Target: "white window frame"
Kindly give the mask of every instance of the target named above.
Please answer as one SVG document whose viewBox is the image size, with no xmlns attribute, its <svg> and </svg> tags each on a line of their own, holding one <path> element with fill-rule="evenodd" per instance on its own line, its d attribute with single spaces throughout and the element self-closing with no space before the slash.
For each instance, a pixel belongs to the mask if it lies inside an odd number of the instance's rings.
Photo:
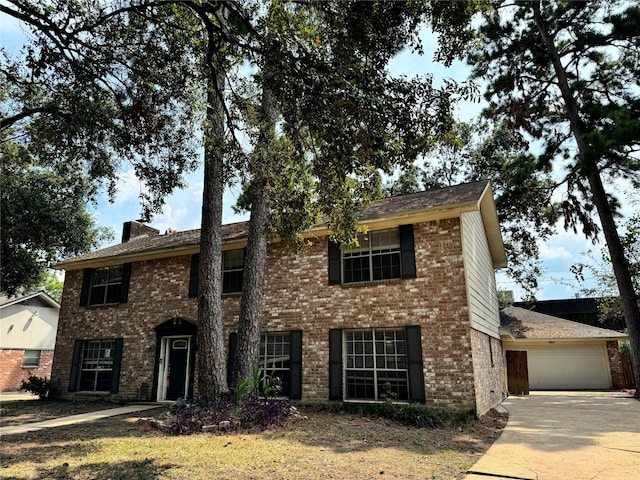
<svg viewBox="0 0 640 480">
<path fill-rule="evenodd" d="M 118 301 L 107 302 L 108 295 L 115 287 L 118 291 L 118 296 L 120 291 L 123 280 L 123 265 L 116 265 L 114 266 L 102 267 L 94 269 L 92 273 L 91 284 L 88 300 L 88 305 L 92 306 L 101 305 L 108 305 L 118 303 Z M 93 301 L 94 294 L 93 296 L 94 289 L 100 288 L 104 287 L 104 292 L 102 301 Z M 106 282 L 100 283 L 96 283 L 96 280 L 102 271 L 103 272 L 107 270 Z"/>
<path fill-rule="evenodd" d="M 402 328 L 386 328 L 382 329 L 363 329 L 343 330 L 343 396 L 345 401 L 373 401 L 388 400 L 406 402 L 409 397 L 409 372 L 407 352 L 407 343 L 406 330 Z M 355 376 L 358 372 L 369 374 L 373 373 L 372 381 L 373 397 L 357 396 L 350 396 L 350 385 L 349 378 Z M 397 372 L 398 376 L 398 384 L 404 384 L 404 396 L 392 391 L 389 397 L 383 399 L 378 384 L 384 372 L 390 373 Z M 367 333 L 371 333 L 371 339 L 364 338 Z M 362 345 L 362 352 L 358 351 L 357 344 Z M 362 339 L 354 337 L 361 334 Z M 376 337 L 382 334 L 382 340 Z M 380 364 L 381 360 L 385 365 Z"/>
<path fill-rule="evenodd" d="M 22 367 L 26 368 L 30 368 L 37 367 L 40 365 L 41 354 L 41 350 L 33 349 L 25 349 L 23 353 L 23 358 Z M 37 355 L 33 354 L 37 352 Z"/>
<path fill-rule="evenodd" d="M 99 372 L 111 371 L 111 375 L 110 384 L 113 380 L 113 367 L 115 360 L 115 354 L 116 344 L 114 339 L 94 339 L 92 340 L 85 340 L 83 343 L 80 361 L 79 370 L 78 391 L 99 392 L 106 391 L 110 391 L 110 386 L 104 390 L 97 390 L 98 379 Z M 84 372 L 94 372 L 93 383 L 93 389 L 89 390 L 82 388 L 82 377 Z M 99 352 L 97 357 L 86 358 L 86 354 L 90 351 L 95 351 Z M 108 350 L 108 357 L 102 357 L 100 352 Z M 98 348 L 88 348 L 92 345 L 98 343 Z M 95 365 L 93 368 L 84 368 L 88 365 Z M 111 348 L 106 348 L 109 343 Z"/>
<path fill-rule="evenodd" d="M 399 228 L 392 228 L 383 230 L 371 231 L 365 234 L 358 234 L 358 246 L 351 248 L 341 248 L 341 271 L 343 284 L 376 282 L 379 281 L 402 279 L 402 264 L 400 238 Z M 375 278 L 374 269 L 374 258 L 386 257 L 397 257 L 398 275 L 392 276 L 385 278 Z M 346 262 L 352 259 L 368 259 L 368 266 L 369 274 L 368 279 L 350 280 L 346 280 Z M 390 239 L 391 235 L 395 236 L 395 242 Z"/>
</svg>

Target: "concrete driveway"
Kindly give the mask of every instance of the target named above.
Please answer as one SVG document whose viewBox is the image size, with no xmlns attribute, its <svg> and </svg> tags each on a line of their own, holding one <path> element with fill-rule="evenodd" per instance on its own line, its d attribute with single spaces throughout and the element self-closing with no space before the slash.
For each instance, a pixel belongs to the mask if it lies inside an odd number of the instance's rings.
<svg viewBox="0 0 640 480">
<path fill-rule="evenodd" d="M 600 480 L 640 479 L 640 401 L 620 392 L 535 392 L 527 396 L 510 397 L 502 404 L 509 412 L 509 422 L 500 437 L 481 459 L 469 471 L 466 480 L 515 479 L 548 480 L 552 479 L 573 480 L 589 479 Z"/>
</svg>

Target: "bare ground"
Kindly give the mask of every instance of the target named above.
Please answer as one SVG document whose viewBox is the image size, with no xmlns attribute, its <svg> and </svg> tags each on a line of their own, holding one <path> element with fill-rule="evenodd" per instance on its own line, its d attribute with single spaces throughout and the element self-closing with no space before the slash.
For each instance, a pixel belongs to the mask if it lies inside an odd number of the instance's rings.
<svg viewBox="0 0 640 480">
<path fill-rule="evenodd" d="M 88 424 L 56 428 L 3 437 L 0 446 L 0 478 L 28 480 L 44 478 L 89 480 L 142 479 L 222 479 L 245 480 L 262 478 L 279 479 L 419 479 L 460 479 L 502 432 L 507 420 L 493 411 L 479 420 L 435 429 L 420 429 L 398 424 L 388 420 L 355 415 L 301 410 L 298 420 L 263 432 L 241 432 L 228 435 L 199 434 L 188 437 L 168 437 L 149 426 L 149 421 L 140 421 L 139 416 L 160 418 L 166 414 L 167 406 L 150 411 L 105 419 Z M 0 425 L 12 425 L 107 408 L 115 405 L 104 402 L 28 402 L 3 402 L 0 408 Z"/>
</svg>

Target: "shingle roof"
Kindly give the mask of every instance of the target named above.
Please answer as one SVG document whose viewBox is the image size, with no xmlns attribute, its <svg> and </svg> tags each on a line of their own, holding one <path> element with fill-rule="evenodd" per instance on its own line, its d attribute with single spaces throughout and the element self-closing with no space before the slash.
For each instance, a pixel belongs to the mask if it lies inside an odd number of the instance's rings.
<svg viewBox="0 0 640 480">
<path fill-rule="evenodd" d="M 511 306 L 503 309 L 500 313 L 501 327 L 507 330 L 514 339 L 567 339 L 626 338 L 626 335 L 615 331 L 583 324 L 521 308 Z"/>
<path fill-rule="evenodd" d="M 480 181 L 404 195 L 377 200 L 372 202 L 356 215 L 360 221 L 364 221 L 387 217 L 399 214 L 408 214 L 471 204 L 478 205 L 488 187 L 489 181 Z M 162 235 L 146 235 L 132 238 L 131 240 L 61 262 L 55 267 L 60 268 L 77 267 L 80 262 L 89 262 L 139 254 L 147 254 L 151 255 L 155 252 L 164 252 L 198 247 L 200 238 L 200 229 L 169 233 Z M 240 222 L 231 224 L 223 225 L 222 236 L 225 243 L 245 239 L 248 233 L 248 222 Z"/>
</svg>

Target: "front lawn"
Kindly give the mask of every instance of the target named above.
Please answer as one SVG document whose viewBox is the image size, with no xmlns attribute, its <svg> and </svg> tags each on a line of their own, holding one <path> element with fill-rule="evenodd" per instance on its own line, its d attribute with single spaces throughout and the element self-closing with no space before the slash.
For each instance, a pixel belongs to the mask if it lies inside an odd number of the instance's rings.
<svg viewBox="0 0 640 480">
<path fill-rule="evenodd" d="M 225 434 L 199 434 L 188 436 L 167 436 L 150 427 L 147 422 L 139 421 L 139 416 L 163 416 L 165 408 L 107 419 L 93 423 L 38 431 L 24 434 L 4 436 L 0 446 L 0 477 L 10 479 L 112 479 L 221 479 L 238 480 L 261 479 L 450 479 L 463 478 L 465 473 L 500 434 L 505 422 L 495 414 L 476 421 L 432 429 L 409 427 L 389 420 L 369 417 L 359 414 L 301 410 L 301 419 L 261 432 Z M 12 423 L 11 418 L 20 415 L 28 418 L 28 409 L 38 409 L 40 415 L 46 418 L 46 404 L 60 413 L 60 402 L 23 402 L 23 406 L 14 407 L 13 402 L 1 406 L 2 425 Z"/>
</svg>

